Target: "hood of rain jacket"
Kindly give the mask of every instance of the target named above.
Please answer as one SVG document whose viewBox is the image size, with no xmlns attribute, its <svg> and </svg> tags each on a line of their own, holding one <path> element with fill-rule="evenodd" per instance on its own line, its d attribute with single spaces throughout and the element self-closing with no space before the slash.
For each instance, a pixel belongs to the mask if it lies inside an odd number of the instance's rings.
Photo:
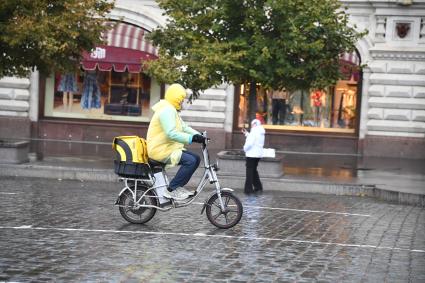
<svg viewBox="0 0 425 283">
<path fill-rule="evenodd" d="M 186 96 L 186 90 L 179 84 L 172 84 L 166 91 L 164 98 L 167 101 L 177 110 L 181 110 L 181 104 L 185 98 Z"/>
</svg>

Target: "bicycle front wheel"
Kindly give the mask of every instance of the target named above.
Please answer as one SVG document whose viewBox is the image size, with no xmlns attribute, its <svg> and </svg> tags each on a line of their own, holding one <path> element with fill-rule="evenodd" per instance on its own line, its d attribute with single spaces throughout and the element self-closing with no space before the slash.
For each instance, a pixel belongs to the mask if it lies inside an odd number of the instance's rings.
<svg viewBox="0 0 425 283">
<path fill-rule="evenodd" d="M 218 195 L 219 194 L 213 194 L 207 202 L 206 210 L 206 214 L 209 221 L 214 225 L 219 228 L 226 229 L 230 228 L 236 225 L 240 220 L 242 216 L 243 212 L 243 207 L 241 202 L 236 196 L 229 192 L 223 191 L 221 194 L 221 198 L 223 202 L 224 206 L 224 210 L 221 209 L 220 201 Z"/>
</svg>

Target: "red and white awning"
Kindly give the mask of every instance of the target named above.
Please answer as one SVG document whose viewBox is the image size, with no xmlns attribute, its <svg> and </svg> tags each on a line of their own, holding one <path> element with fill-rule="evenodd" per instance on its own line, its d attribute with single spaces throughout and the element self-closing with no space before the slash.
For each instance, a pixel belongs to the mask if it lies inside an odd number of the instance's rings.
<svg viewBox="0 0 425 283">
<path fill-rule="evenodd" d="M 340 56 L 340 60 L 342 60 L 350 64 L 355 65 L 359 65 L 360 63 L 360 59 L 355 51 L 354 51 L 350 53 L 345 53 L 341 55 Z"/>
<path fill-rule="evenodd" d="M 157 58 L 156 56 L 143 51 L 125 48 L 103 45 L 98 46 L 90 52 L 83 52 L 83 61 L 81 62 L 83 69 L 88 70 L 93 70 L 97 69 L 101 71 L 109 71 L 113 70 L 116 72 L 121 72 L 140 73 L 142 70 L 142 62 L 145 61 L 152 60 Z"/>
<path fill-rule="evenodd" d="M 125 23 L 120 22 L 118 23 L 113 23 L 114 27 L 108 31 L 104 37 L 106 41 L 108 46 L 112 46 L 116 47 L 125 48 L 142 51 L 157 56 L 158 53 L 156 48 L 146 39 L 146 35 L 150 33 L 142 28 L 132 25 Z"/>
<path fill-rule="evenodd" d="M 356 81 L 359 81 L 360 77 L 359 68 L 360 63 L 360 59 L 356 52 L 354 51 L 350 53 L 345 53 L 340 56 L 339 59 L 339 68 L 340 72 L 342 75 L 343 79 L 347 80 L 351 80 L 352 79 Z"/>
<path fill-rule="evenodd" d="M 146 36 L 149 32 L 139 27 L 124 23 L 116 23 L 113 28 L 108 31 L 104 36 L 107 45 L 98 45 L 89 52 L 83 52 L 83 59 L 81 63 L 84 70 L 93 70 L 98 69 L 101 71 L 109 71 L 113 70 L 117 72 L 123 72 L 127 71 L 131 73 L 138 73 L 142 71 L 142 62 L 145 61 L 157 59 L 157 50 L 146 38 Z"/>
</svg>

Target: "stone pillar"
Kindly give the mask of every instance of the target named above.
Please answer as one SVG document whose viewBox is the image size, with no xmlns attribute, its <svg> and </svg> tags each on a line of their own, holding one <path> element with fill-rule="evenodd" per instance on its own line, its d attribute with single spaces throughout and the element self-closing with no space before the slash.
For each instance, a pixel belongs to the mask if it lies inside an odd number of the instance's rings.
<svg viewBox="0 0 425 283">
<path fill-rule="evenodd" d="M 5 139 L 28 139 L 30 136 L 29 103 L 30 93 L 29 95 L 30 81 L 28 78 L 5 77 L 0 79 L 0 138 Z"/>
<path fill-rule="evenodd" d="M 229 85 L 226 90 L 226 101 L 225 120 L 224 129 L 226 133 L 231 133 L 233 129 L 234 105 L 235 89 L 234 85 Z"/>
<path fill-rule="evenodd" d="M 39 121 L 38 120 L 39 110 L 39 71 L 35 71 L 31 73 L 30 80 L 30 88 L 29 109 L 29 115 L 30 121 L 35 122 Z"/>
<path fill-rule="evenodd" d="M 361 92 L 362 94 L 361 101 L 360 120 L 359 133 L 359 137 L 360 139 L 364 139 L 364 138 L 367 133 L 368 109 L 369 89 L 369 81 L 370 75 L 371 73 L 369 68 L 365 68 L 363 69 L 362 88 Z"/>
</svg>

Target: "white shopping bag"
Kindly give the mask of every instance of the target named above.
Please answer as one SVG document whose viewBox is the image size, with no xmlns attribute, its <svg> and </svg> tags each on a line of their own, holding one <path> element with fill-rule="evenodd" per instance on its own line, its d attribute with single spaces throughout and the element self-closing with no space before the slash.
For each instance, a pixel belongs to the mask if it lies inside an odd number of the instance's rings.
<svg viewBox="0 0 425 283">
<path fill-rule="evenodd" d="M 276 149 L 270 148 L 264 148 L 263 151 L 263 155 L 262 157 L 274 158 L 276 157 L 275 150 Z"/>
</svg>

